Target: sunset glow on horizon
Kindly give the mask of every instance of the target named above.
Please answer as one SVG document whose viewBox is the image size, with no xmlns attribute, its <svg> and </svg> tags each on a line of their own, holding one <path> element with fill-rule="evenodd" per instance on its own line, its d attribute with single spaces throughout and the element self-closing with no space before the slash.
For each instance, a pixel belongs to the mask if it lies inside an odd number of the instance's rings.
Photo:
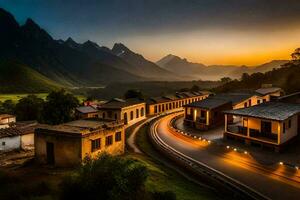
<svg viewBox="0 0 300 200">
<path fill-rule="evenodd" d="M 119 0 L 105 1 L 96 1 L 92 0 L 84 4 L 79 0 L 62 2 L 58 0 L 43 2 L 35 0 L 23 1 L 25 0 L 8 1 L 0 0 L 0 6 L 14 13 L 18 21 L 23 24 L 28 16 L 33 19 L 56 39 L 66 39 L 70 36 L 76 41 L 81 43 L 90 40 L 97 42 L 101 46 L 106 46 L 110 48 L 116 43 L 123 43 L 130 49 L 144 56 L 154 62 L 169 54 L 173 54 L 192 62 L 202 63 L 208 65 L 218 64 L 227 65 L 258 65 L 274 60 L 290 59 L 290 55 L 300 44 L 300 26 L 298 20 L 300 16 L 300 4 L 298 0 L 275 1 L 271 4 L 266 0 L 248 0 L 240 1 L 232 0 L 224 1 L 220 0 L 210 1 L 205 0 L 189 1 L 179 0 L 175 2 L 171 0 L 160 1 L 156 0 L 133 0 L 123 1 Z"/>
</svg>

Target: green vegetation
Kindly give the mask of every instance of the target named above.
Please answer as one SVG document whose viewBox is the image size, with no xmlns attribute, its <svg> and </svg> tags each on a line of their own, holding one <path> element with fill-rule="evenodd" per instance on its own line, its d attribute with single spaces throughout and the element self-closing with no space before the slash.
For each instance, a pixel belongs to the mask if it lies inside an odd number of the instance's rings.
<svg viewBox="0 0 300 200">
<path fill-rule="evenodd" d="M 61 184 L 61 199 L 82 199 L 93 200 L 96 196 L 100 199 L 113 200 L 137 200 L 144 199 L 142 200 L 160 199 L 171 200 L 176 199 L 175 195 L 169 192 L 167 193 L 161 193 L 156 191 L 152 192 L 145 190 L 145 182 L 148 176 L 148 171 L 145 165 L 138 161 L 130 158 L 126 158 L 114 157 L 107 154 L 101 154 L 98 158 L 94 160 L 87 158 L 84 164 L 77 170 L 73 176 L 66 177 Z"/>
<path fill-rule="evenodd" d="M 15 61 L 2 61 L 0 64 L 0 93 L 9 93 L 13 92 L 20 93 L 18 92 L 33 93 L 48 92 L 54 90 L 58 89 L 63 87 L 62 86 L 49 79 L 31 68 L 23 64 L 19 63 Z"/>
<path fill-rule="evenodd" d="M 237 90 L 244 90 L 246 89 L 253 90 L 261 87 L 262 84 L 272 84 L 279 87 L 283 88 L 287 93 L 291 93 L 300 91 L 300 78 L 299 80 L 300 74 L 300 49 L 296 49 L 292 56 L 292 60 L 288 63 L 284 64 L 281 68 L 274 69 L 271 71 L 264 73 L 254 73 L 250 75 L 246 73 L 243 74 L 240 80 L 234 80 L 230 81 L 225 84 L 218 87 L 213 90 L 216 92 L 225 92 Z"/>
<path fill-rule="evenodd" d="M 46 97 L 46 101 L 34 95 L 30 95 L 23 98 L 16 104 L 11 100 L 7 100 L 3 102 L 0 102 L 0 114 L 4 113 L 5 114 L 14 114 L 17 116 L 17 120 L 37 120 L 42 123 L 54 124 L 58 124 L 70 121 L 74 119 L 75 109 L 79 105 L 79 101 L 76 97 L 69 93 L 68 94 L 65 90 L 61 90 L 57 91 L 53 91 Z"/>
<path fill-rule="evenodd" d="M 161 158 L 161 156 L 151 145 L 147 136 L 147 132 L 148 126 L 144 126 L 140 131 L 137 136 L 137 143 L 140 148 L 146 155 L 129 154 L 129 158 L 130 157 L 137 159 L 144 163 L 148 169 L 149 173 L 149 176 L 146 182 L 146 189 L 150 191 L 171 191 L 175 193 L 177 198 L 181 200 L 218 199 L 216 195 L 214 194 L 207 188 L 202 187 L 188 180 L 181 175 L 176 172 L 163 164 L 154 158 Z"/>
</svg>

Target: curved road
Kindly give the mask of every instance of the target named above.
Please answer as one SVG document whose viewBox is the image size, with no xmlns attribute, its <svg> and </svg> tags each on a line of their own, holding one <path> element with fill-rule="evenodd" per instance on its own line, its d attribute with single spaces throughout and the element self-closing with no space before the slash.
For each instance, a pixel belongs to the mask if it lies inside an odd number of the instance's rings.
<svg viewBox="0 0 300 200">
<path fill-rule="evenodd" d="M 219 171 L 244 184 L 250 187 L 271 199 L 276 199 L 280 200 L 285 199 L 293 200 L 300 199 L 300 183 L 283 177 L 277 176 L 271 173 L 247 165 L 242 161 L 244 160 L 237 155 L 233 154 L 237 152 L 224 152 L 223 156 L 221 154 L 207 149 L 209 144 L 203 144 L 203 142 L 187 138 L 171 130 L 169 127 L 170 120 L 176 115 L 169 115 L 160 119 L 159 118 L 157 129 L 156 131 L 159 138 L 176 150 Z M 277 170 L 282 170 L 280 165 Z M 296 177 L 299 177 L 299 174 L 295 174 Z"/>
</svg>

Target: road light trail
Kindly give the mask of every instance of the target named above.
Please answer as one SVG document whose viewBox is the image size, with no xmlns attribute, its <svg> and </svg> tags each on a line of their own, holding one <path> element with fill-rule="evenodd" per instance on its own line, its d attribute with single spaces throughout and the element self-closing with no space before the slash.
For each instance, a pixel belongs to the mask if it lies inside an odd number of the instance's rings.
<svg viewBox="0 0 300 200">
<path fill-rule="evenodd" d="M 175 137 L 168 127 L 168 124 L 174 115 L 165 117 L 159 120 L 156 127 L 157 134 L 160 139 L 171 147 L 175 149 L 185 155 L 203 163 L 247 185 L 272 199 L 299 199 L 300 193 L 299 184 L 287 184 L 285 179 L 283 180 L 279 177 L 274 177 L 265 173 L 263 173 L 258 169 L 247 166 L 235 160 L 213 154 L 207 151 L 200 146 L 197 142 L 190 139 L 186 139 L 183 137 Z"/>
</svg>

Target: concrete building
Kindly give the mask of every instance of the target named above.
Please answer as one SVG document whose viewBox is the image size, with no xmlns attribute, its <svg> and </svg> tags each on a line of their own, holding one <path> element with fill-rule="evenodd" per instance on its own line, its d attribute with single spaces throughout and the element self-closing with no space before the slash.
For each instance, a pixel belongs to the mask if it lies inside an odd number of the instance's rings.
<svg viewBox="0 0 300 200">
<path fill-rule="evenodd" d="M 6 114 L 0 114 L 0 129 L 4 128 L 8 128 L 11 124 L 16 122 L 16 117 L 14 115 Z"/>
<path fill-rule="evenodd" d="M 159 97 L 154 97 L 150 98 L 147 102 L 147 114 L 149 115 L 153 115 L 163 113 L 167 111 L 170 111 L 175 110 L 179 108 L 182 108 L 182 106 L 190 103 L 202 100 L 208 97 L 212 93 L 205 91 L 201 91 L 203 92 L 183 92 L 177 93 L 174 95 L 167 95 Z"/>
<path fill-rule="evenodd" d="M 144 100 L 139 99 L 135 98 L 123 100 L 123 99 L 114 98 L 106 103 L 98 107 L 99 112 L 98 113 L 100 118 L 104 119 L 117 120 L 123 120 L 126 127 L 130 126 L 146 118 L 146 104 Z"/>
<path fill-rule="evenodd" d="M 94 119 L 87 119 L 83 120 L 79 120 L 55 126 L 50 126 L 46 125 L 35 130 L 35 157 L 37 162 L 41 163 L 63 167 L 74 166 L 79 164 L 87 157 L 94 158 L 100 154 L 98 153 L 106 152 L 113 155 L 119 155 L 124 153 L 125 147 L 125 141 L 124 124 L 122 121 L 118 121 Z"/>
<path fill-rule="evenodd" d="M 224 124 L 224 115 L 223 111 L 228 110 L 235 109 L 235 107 L 238 107 L 250 98 L 251 98 L 252 94 L 244 93 L 225 93 L 209 97 L 203 100 L 194 102 L 183 106 L 185 110 L 184 121 L 185 125 L 193 127 L 200 130 L 207 130 L 214 127 Z"/>
<path fill-rule="evenodd" d="M 237 109 L 242 108 L 253 106 L 263 103 L 276 100 L 280 97 L 284 95 L 284 91 L 281 88 L 277 87 L 271 87 L 263 86 L 262 88 L 255 90 L 255 92 L 248 98 L 236 105 L 235 105 L 233 109 Z"/>
<path fill-rule="evenodd" d="M 98 117 L 98 112 L 97 105 L 90 105 L 86 106 L 81 106 L 76 108 L 75 113 L 76 118 L 79 119 L 94 118 Z"/>
<path fill-rule="evenodd" d="M 10 151 L 18 149 L 29 150 L 34 148 L 34 131 L 37 126 L 37 122 L 20 122 L 16 123 L 12 126 L 8 128 L 0 129 L 0 151 Z"/>
<path fill-rule="evenodd" d="M 271 147 L 278 151 L 286 144 L 294 138 L 296 137 L 300 130 L 300 104 L 296 104 L 277 102 L 269 102 L 250 107 L 235 110 L 225 111 L 225 127 L 224 138 L 235 138 L 240 140 L 244 140 L 248 144 L 257 144 Z"/>
</svg>

